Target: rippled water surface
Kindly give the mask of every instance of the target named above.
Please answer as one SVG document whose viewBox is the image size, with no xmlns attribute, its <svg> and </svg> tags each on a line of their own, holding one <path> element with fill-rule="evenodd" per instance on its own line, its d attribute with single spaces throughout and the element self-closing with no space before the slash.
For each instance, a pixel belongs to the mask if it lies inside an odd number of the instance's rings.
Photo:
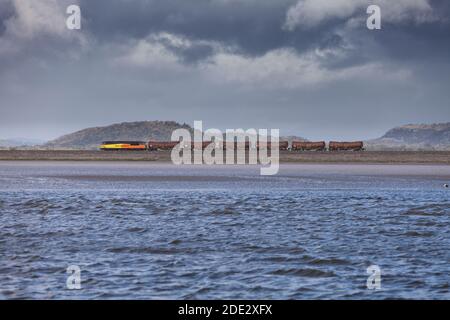
<svg viewBox="0 0 450 320">
<path fill-rule="evenodd" d="M 322 299 L 450 298 L 450 262 L 449 241 L 450 191 L 442 186 L 450 180 L 450 166 L 306 165 L 284 165 L 277 176 L 259 176 L 259 168 L 246 166 L 214 167 L 177 167 L 167 164 L 111 163 L 3 162 L 0 166 L 0 298 L 67 298 L 210 299 L 214 298 L 259 299 Z M 78 265 L 81 269 L 82 290 L 67 290 L 66 285 L 68 265 Z M 377 264 L 381 269 L 381 290 L 368 290 L 366 268 Z"/>
</svg>

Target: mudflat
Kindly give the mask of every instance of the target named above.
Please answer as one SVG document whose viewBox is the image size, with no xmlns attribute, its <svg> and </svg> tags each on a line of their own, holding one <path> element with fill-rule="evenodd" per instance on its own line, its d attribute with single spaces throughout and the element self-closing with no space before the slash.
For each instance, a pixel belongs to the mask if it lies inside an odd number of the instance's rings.
<svg viewBox="0 0 450 320">
<path fill-rule="evenodd" d="M 408 164 L 450 164 L 450 151 L 374 151 L 348 152 L 344 151 L 336 152 L 314 152 L 280 151 L 280 163 L 367 163 Z M 7 160 L 11 161 L 16 160 L 73 161 L 145 161 L 170 162 L 170 151 L 113 151 L 59 150 L 0 150 L 0 160 Z"/>
</svg>

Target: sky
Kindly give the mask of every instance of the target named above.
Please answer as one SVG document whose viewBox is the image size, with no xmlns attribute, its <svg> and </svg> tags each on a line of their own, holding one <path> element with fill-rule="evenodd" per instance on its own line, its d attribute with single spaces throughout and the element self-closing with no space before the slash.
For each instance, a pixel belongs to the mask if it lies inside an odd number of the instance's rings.
<svg viewBox="0 0 450 320">
<path fill-rule="evenodd" d="M 193 120 L 202 120 L 204 128 L 254 128 L 281 129 L 281 135 L 298 135 L 314 140 L 348 140 L 377 138 L 392 127 L 412 123 L 450 122 L 450 2 L 445 0 L 276 0 L 0 0 L 0 139 L 20 137 L 48 140 L 83 128 L 127 121 L 154 120 L 172 120 L 193 125 Z M 66 8 L 73 3 L 81 8 L 81 30 L 69 30 L 66 26 Z M 366 25 L 367 6 L 377 4 L 381 10 L 381 30 L 369 30 Z"/>
</svg>

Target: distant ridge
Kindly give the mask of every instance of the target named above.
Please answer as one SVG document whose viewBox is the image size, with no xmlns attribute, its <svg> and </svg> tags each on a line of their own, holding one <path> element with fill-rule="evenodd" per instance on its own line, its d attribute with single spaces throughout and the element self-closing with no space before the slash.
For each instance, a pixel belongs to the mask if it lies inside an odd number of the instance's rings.
<svg viewBox="0 0 450 320">
<path fill-rule="evenodd" d="M 292 135 L 288 136 L 281 136 L 279 137 L 280 141 L 287 141 L 291 143 L 293 141 L 297 141 L 308 142 L 309 140 L 303 137 Z"/>
<path fill-rule="evenodd" d="M 5 148 L 24 147 L 35 146 L 43 144 L 45 141 L 37 139 L 21 138 L 14 138 L 10 139 L 0 139 L 0 148 Z"/>
<path fill-rule="evenodd" d="M 173 121 L 140 121 L 136 122 L 126 122 L 114 124 L 107 126 L 87 128 L 58 138 L 40 146 L 38 148 L 57 149 L 97 149 L 102 141 L 113 140 L 140 140 L 145 141 L 150 140 L 165 141 L 170 140 L 172 132 L 176 129 L 181 128 L 187 129 L 192 133 L 194 129 L 187 124 L 183 124 Z M 365 141 L 366 150 L 450 150 L 450 122 L 446 123 L 428 124 L 412 124 L 396 127 L 388 131 L 381 138 Z M 307 141 L 305 138 L 295 136 L 280 137 L 280 140 L 298 140 Z"/>
<path fill-rule="evenodd" d="M 446 123 L 428 124 L 410 124 L 394 128 L 390 130 L 384 135 L 381 138 L 367 141 L 366 144 L 369 149 L 378 150 L 441 150 L 450 150 L 450 122 Z"/>
<path fill-rule="evenodd" d="M 69 134 L 62 136 L 43 145 L 43 147 L 53 149 L 97 149 L 102 141 L 113 140 L 136 140 L 140 141 L 155 140 L 170 140 L 172 132 L 176 129 L 183 128 L 194 131 L 188 124 L 181 124 L 174 121 L 139 121 L 137 122 L 124 122 L 101 127 L 94 127 L 85 129 Z"/>
</svg>

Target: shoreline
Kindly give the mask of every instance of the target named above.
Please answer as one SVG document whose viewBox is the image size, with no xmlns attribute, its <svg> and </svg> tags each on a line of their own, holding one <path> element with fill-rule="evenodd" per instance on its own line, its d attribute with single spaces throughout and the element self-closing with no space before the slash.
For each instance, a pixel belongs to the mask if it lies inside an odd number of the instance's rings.
<svg viewBox="0 0 450 320">
<path fill-rule="evenodd" d="M 349 151 L 331 152 L 310 152 L 280 151 L 280 164 L 308 163 L 313 164 L 401 164 L 419 165 L 421 164 L 432 165 L 450 165 L 450 151 L 369 151 L 353 152 Z M 5 161 L 66 161 L 81 162 L 88 161 L 119 162 L 123 161 L 130 162 L 138 162 L 171 163 L 170 151 L 137 152 L 109 151 L 61 150 L 0 150 L 0 162 Z"/>
</svg>

